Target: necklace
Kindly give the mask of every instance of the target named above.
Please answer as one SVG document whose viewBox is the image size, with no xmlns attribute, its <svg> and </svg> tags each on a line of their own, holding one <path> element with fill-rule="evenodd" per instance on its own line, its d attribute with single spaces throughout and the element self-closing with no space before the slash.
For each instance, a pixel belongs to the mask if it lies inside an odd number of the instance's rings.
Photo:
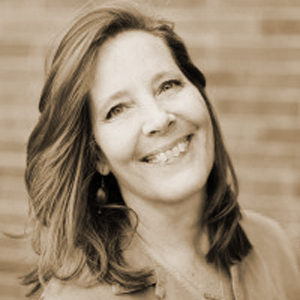
<svg viewBox="0 0 300 300">
<path fill-rule="evenodd" d="M 160 255 L 152 249 L 151 245 L 146 242 L 138 233 L 137 236 L 141 242 L 141 246 L 143 251 L 152 263 L 153 267 L 158 266 L 162 267 L 163 269 L 171 271 L 169 274 L 173 274 L 173 277 L 177 278 L 181 282 L 185 282 L 190 284 L 188 285 L 194 289 L 193 293 L 199 298 L 199 289 L 200 284 L 203 288 L 203 284 L 195 282 L 195 278 L 192 278 L 193 274 L 197 273 L 196 263 L 194 266 L 196 271 L 189 275 L 185 272 L 183 272 L 175 267 L 165 259 L 164 259 L 163 255 Z M 216 288 L 209 287 L 214 292 L 204 292 L 202 299 L 205 300 L 226 300 L 227 298 L 225 294 L 224 286 L 221 274 L 221 269 L 219 265 L 217 267 L 219 286 L 220 287 Z M 201 280 L 205 277 L 202 277 Z M 190 292 L 192 292 L 190 288 Z"/>
</svg>

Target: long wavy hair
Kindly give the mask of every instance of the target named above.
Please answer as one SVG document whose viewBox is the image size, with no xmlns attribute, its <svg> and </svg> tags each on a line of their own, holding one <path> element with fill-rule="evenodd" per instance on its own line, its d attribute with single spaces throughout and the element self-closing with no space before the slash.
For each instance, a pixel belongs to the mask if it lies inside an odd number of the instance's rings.
<svg viewBox="0 0 300 300">
<path fill-rule="evenodd" d="M 237 200 L 238 192 L 238 185 L 234 169 L 223 141 L 217 117 L 209 100 L 205 93 L 205 77 L 192 62 L 183 41 L 174 31 L 172 23 L 147 16 L 131 7 L 116 6 L 112 7 L 102 7 L 89 12 L 77 20 L 65 35 L 54 54 L 41 96 L 39 106 L 40 118 L 29 139 L 27 150 L 27 164 L 25 179 L 30 201 L 30 215 L 32 223 L 32 242 L 34 250 L 40 256 L 35 269 L 24 277 L 23 284 L 34 284 L 31 294 L 37 291 L 52 278 L 65 281 L 72 280 L 85 286 L 103 282 L 111 284 L 117 283 L 129 287 L 144 287 L 152 272 L 148 270 L 134 270 L 127 266 L 122 254 L 129 239 L 135 232 L 136 224 L 132 224 L 131 211 L 125 204 L 114 176 L 110 174 L 104 178 L 97 171 L 96 162 L 101 159 L 100 148 L 95 142 L 92 127 L 90 90 L 94 75 L 97 55 L 100 47 L 107 40 L 126 30 L 143 30 L 161 38 L 170 49 L 176 63 L 184 74 L 198 89 L 204 98 L 212 121 L 215 145 L 215 161 L 207 182 L 207 196 L 203 216 L 203 223 L 208 229 L 210 248 L 206 257 L 208 262 L 222 265 L 227 268 L 247 255 L 252 247 L 239 223 L 241 215 Z M 103 179 L 109 196 L 106 202 L 98 201 L 97 192 Z"/>
</svg>

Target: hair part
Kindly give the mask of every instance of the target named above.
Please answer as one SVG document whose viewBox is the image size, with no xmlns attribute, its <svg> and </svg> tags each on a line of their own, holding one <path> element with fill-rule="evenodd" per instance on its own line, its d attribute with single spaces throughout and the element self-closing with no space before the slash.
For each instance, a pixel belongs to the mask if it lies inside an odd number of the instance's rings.
<svg viewBox="0 0 300 300">
<path fill-rule="evenodd" d="M 40 255 L 38 264 L 34 271 L 24 277 L 24 284 L 35 284 L 31 294 L 37 291 L 53 277 L 63 281 L 77 280 L 77 284 L 92 285 L 98 282 L 116 283 L 129 287 L 144 287 L 152 273 L 148 270 L 133 270 L 125 263 L 122 253 L 136 230 L 137 223 L 132 224 L 134 213 L 124 203 L 116 180 L 112 174 L 106 176 L 105 183 L 108 190 L 108 203 L 100 203 L 96 201 L 96 194 L 101 182 L 102 176 L 97 172 L 96 163 L 100 158 L 100 148 L 96 145 L 93 135 L 90 90 L 93 81 L 98 50 L 105 41 L 126 30 L 142 30 L 161 37 L 169 48 L 175 61 L 183 73 L 198 89 L 204 98 L 212 120 L 215 143 L 215 162 L 207 183 L 207 199 L 204 211 L 203 222 L 208 228 L 210 247 L 207 257 L 207 261 L 214 264 L 220 263 L 227 268 L 247 255 L 251 248 L 251 244 L 239 224 L 241 217 L 240 209 L 237 202 L 238 184 L 232 164 L 224 145 L 216 115 L 205 93 L 205 78 L 192 62 L 182 41 L 174 31 L 172 23 L 147 17 L 133 8 L 113 6 L 97 9 L 85 15 L 74 24 L 62 40 L 53 58 L 40 99 L 39 108 L 41 113 L 40 118 L 29 139 L 27 150 L 27 165 L 25 175 L 26 184 L 30 199 L 30 211 L 33 224 L 33 249 Z"/>
</svg>

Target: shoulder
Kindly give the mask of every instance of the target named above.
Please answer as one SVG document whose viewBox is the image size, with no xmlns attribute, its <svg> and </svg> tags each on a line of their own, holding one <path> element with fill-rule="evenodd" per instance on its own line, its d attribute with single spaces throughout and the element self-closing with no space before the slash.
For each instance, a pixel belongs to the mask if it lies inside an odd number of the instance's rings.
<svg viewBox="0 0 300 300">
<path fill-rule="evenodd" d="M 295 254 L 295 250 L 287 235 L 280 225 L 275 221 L 269 218 L 253 212 L 251 211 L 243 211 L 243 217 L 240 223 L 251 243 L 253 247 L 253 253 L 249 256 L 247 266 L 258 270 L 263 267 L 268 271 L 271 277 L 280 279 L 276 282 L 279 282 L 289 288 L 286 289 L 291 290 L 295 289 L 295 282 L 298 282 L 299 278 L 299 262 L 298 262 Z"/>
<path fill-rule="evenodd" d="M 281 226 L 276 221 L 272 219 L 255 212 L 247 210 L 242 211 L 242 219 L 240 223 L 254 247 L 258 247 L 262 252 L 263 250 L 268 251 L 271 247 L 273 254 L 277 250 L 281 252 L 285 252 L 289 255 L 293 255 L 293 251 L 292 246 L 287 235 Z"/>
<path fill-rule="evenodd" d="M 269 218 L 247 210 L 242 212 L 242 219 L 239 223 L 245 232 L 253 247 L 251 251 L 246 257 L 231 268 L 231 273 L 233 280 L 233 287 L 238 295 L 243 295 L 242 299 L 275 299 L 290 300 L 299 299 L 299 272 L 297 260 L 292 247 L 286 234 L 279 224 L 275 221 Z"/>
<path fill-rule="evenodd" d="M 248 210 L 242 210 L 242 216 L 241 225 L 246 232 L 249 237 L 255 240 L 266 240 L 266 238 L 273 241 L 275 238 L 276 242 L 285 240 L 285 234 L 283 230 L 279 224 L 274 220 L 255 212 Z"/>
<path fill-rule="evenodd" d="M 114 299 L 111 286 L 104 284 L 100 284 L 94 287 L 88 288 L 80 287 L 74 284 L 63 283 L 57 280 L 51 280 L 44 288 L 44 290 L 40 300 L 80 300 L 84 299 L 95 300 L 105 300 Z"/>
</svg>

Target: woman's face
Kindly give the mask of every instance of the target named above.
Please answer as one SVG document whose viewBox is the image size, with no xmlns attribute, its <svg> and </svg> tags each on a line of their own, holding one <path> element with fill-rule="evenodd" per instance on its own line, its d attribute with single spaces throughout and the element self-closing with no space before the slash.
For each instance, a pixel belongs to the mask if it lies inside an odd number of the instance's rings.
<svg viewBox="0 0 300 300">
<path fill-rule="evenodd" d="M 95 77 L 91 91 L 93 107 L 93 122 L 95 138 L 101 149 L 104 157 L 100 170 L 109 169 L 117 179 L 125 202 L 138 200 L 149 201 L 172 202 L 181 201 L 193 196 L 202 195 L 206 181 L 213 165 L 214 155 L 214 146 L 212 125 L 208 111 L 203 98 L 196 87 L 190 83 L 177 66 L 168 48 L 162 39 L 149 33 L 141 31 L 128 31 L 106 41 L 99 51 Z"/>
</svg>

